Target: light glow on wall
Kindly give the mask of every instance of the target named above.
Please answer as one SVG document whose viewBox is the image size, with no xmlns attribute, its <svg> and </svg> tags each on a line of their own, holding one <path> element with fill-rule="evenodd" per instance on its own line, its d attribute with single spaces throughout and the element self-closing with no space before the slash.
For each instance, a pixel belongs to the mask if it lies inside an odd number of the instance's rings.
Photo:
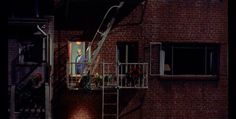
<svg viewBox="0 0 236 119">
<path fill-rule="evenodd" d="M 82 43 L 78 41 L 77 40 L 76 44 L 79 45 Z"/>
<path fill-rule="evenodd" d="M 91 115 L 91 113 L 88 109 L 87 107 L 87 109 L 82 107 L 83 108 L 77 109 L 76 109 L 72 112 L 70 117 L 68 118 L 71 119 L 88 119 L 92 118 Z"/>
</svg>

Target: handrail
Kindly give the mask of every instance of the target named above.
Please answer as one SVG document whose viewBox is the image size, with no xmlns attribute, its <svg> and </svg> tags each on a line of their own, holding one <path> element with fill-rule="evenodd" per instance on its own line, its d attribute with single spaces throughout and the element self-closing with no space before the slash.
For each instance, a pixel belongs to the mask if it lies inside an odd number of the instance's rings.
<svg viewBox="0 0 236 119">
<path fill-rule="evenodd" d="M 113 8 L 117 8 L 118 9 L 122 7 L 124 3 L 122 0 L 122 3 L 121 1 L 119 5 L 114 5 L 110 7 L 104 16 L 101 23 L 100 24 L 92 40 L 89 44 L 86 50 L 86 52 L 90 51 L 88 50 L 92 48 L 91 47 L 98 33 L 100 33 L 100 31 L 99 31 L 102 26 L 104 23 L 105 19 L 106 19 L 108 14 Z"/>
<path fill-rule="evenodd" d="M 101 41 L 101 44 L 97 46 L 92 55 L 92 60 L 90 56 L 89 58 L 89 61 L 93 64 L 94 64 L 94 60 L 97 58 L 97 54 L 98 54 L 102 46 L 102 45 L 104 42 L 115 21 L 115 19 L 113 16 L 112 18 L 108 24 L 107 23 L 107 27 L 105 31 L 103 31 L 105 32 L 101 34 L 100 30 L 102 26 L 103 24 L 104 26 L 104 22 L 110 12 L 113 8 L 117 8 L 117 10 L 123 6 L 124 2 L 123 1 L 118 5 L 114 5 L 110 7 L 104 16 L 101 23 L 100 24 L 92 40 L 89 44 L 86 50 L 86 54 L 88 51 L 90 54 L 91 48 L 99 32 L 101 35 L 105 35 L 101 37 L 103 38 L 98 41 Z M 90 71 L 92 67 L 87 67 L 87 70 Z M 90 66 L 92 66 L 91 64 Z M 92 70 L 94 70 L 93 68 Z M 93 71 L 92 72 L 93 74 Z"/>
<path fill-rule="evenodd" d="M 123 64 L 138 64 L 136 65 L 140 64 L 139 65 L 147 64 L 149 63 L 118 63 L 122 65 Z"/>
<path fill-rule="evenodd" d="M 35 71 L 36 68 L 42 64 L 43 63 L 39 63 L 35 65 L 23 78 L 19 80 L 20 81 L 16 83 L 19 84 L 21 83 L 30 76 L 31 72 L 32 74 L 34 70 Z"/>
<path fill-rule="evenodd" d="M 47 35 L 39 26 L 38 24 L 37 26 L 38 30 L 42 33 L 43 33 L 43 35 L 47 36 Z"/>
<path fill-rule="evenodd" d="M 26 72 L 25 76 L 23 76 L 23 78 L 18 81 L 20 82 L 13 82 L 16 83 L 22 83 L 22 81 L 28 77 L 37 67 L 41 65 L 42 62 L 32 65 L 30 65 L 28 66 L 32 69 L 27 73 Z M 20 55 L 17 55 L 16 58 L 13 59 L 11 64 L 12 68 L 11 70 L 12 70 L 11 74 L 14 80 L 16 78 L 15 73 L 16 75 L 16 69 L 15 71 L 16 65 L 20 62 L 17 62 L 19 58 Z"/>
<path fill-rule="evenodd" d="M 105 20 L 105 19 L 110 11 L 114 8 L 121 8 L 123 6 L 124 2 L 122 0 L 122 3 L 121 1 L 119 5 L 114 5 L 110 7 L 104 16 L 101 23 L 98 28 L 96 33 L 95 34 L 91 43 L 90 42 L 91 46 L 93 42 L 96 37 L 96 36 L 99 31 L 99 30 L 103 24 Z"/>
<path fill-rule="evenodd" d="M 148 86 L 148 63 L 118 63 L 117 72 L 118 73 L 117 75 L 118 77 L 119 87 L 124 88 L 147 88 Z"/>
</svg>

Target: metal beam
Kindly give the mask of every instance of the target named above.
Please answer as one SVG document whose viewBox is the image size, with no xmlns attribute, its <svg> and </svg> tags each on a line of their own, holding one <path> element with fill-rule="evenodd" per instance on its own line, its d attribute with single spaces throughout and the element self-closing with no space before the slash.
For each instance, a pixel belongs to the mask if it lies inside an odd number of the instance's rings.
<svg viewBox="0 0 236 119">
<path fill-rule="evenodd" d="M 8 24 L 43 24 L 48 23 L 48 19 L 38 18 L 8 18 Z"/>
</svg>

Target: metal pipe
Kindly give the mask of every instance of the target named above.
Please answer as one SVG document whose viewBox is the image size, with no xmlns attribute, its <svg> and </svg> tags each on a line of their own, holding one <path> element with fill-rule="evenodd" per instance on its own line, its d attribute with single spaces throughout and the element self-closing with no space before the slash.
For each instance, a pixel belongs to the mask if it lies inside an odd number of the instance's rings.
<svg viewBox="0 0 236 119">
<path fill-rule="evenodd" d="M 48 23 L 48 20 L 47 19 L 39 18 L 8 18 L 8 24 L 44 24 Z"/>
<path fill-rule="evenodd" d="M 42 33 L 43 33 L 43 35 L 47 36 L 47 35 L 39 26 L 38 24 L 37 26 L 38 30 Z"/>
<path fill-rule="evenodd" d="M 36 16 L 38 19 L 39 15 L 39 0 L 35 0 L 35 10 Z"/>
<path fill-rule="evenodd" d="M 10 119 L 15 119 L 15 85 L 12 85 L 11 88 L 10 101 Z"/>
</svg>

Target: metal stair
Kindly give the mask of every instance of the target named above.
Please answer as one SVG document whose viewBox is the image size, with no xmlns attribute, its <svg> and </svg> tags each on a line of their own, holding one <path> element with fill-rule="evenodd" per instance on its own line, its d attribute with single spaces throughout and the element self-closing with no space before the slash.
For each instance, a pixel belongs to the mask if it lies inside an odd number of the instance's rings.
<svg viewBox="0 0 236 119">
<path fill-rule="evenodd" d="M 15 65 L 15 67 L 18 67 L 29 68 L 29 71 L 22 77 L 20 78 L 23 78 L 18 80 L 20 81 L 15 83 L 17 83 L 17 87 L 15 87 L 19 90 L 20 90 L 26 86 L 29 81 L 29 78 L 27 78 L 31 75 L 30 74 L 34 73 L 32 72 L 36 70 L 35 69 L 39 67 L 41 64 L 42 63 L 37 63 L 39 64 L 34 64 L 30 65 L 24 64 L 20 65 L 20 64 Z"/>
</svg>

